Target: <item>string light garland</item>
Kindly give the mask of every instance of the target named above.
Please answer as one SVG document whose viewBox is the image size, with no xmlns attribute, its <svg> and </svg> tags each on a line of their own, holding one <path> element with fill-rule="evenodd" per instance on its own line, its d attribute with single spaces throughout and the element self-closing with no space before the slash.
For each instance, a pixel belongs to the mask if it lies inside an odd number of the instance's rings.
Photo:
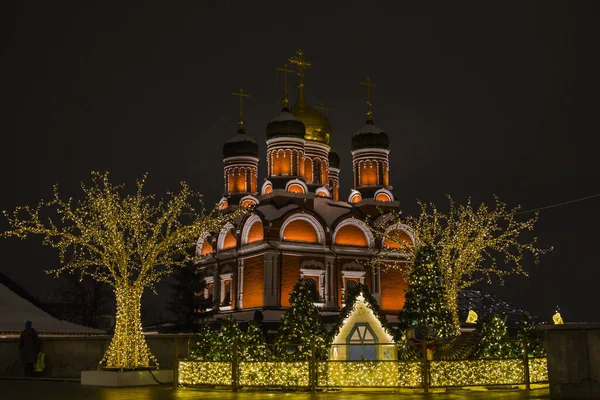
<svg viewBox="0 0 600 400">
<path fill-rule="evenodd" d="M 55 185 L 52 200 L 40 201 L 36 207 L 27 206 L 17 207 L 12 213 L 4 212 L 11 228 L 2 233 L 2 237 L 13 237 L 24 239 L 34 236 L 42 236 L 44 245 L 58 250 L 61 267 L 46 272 L 55 276 L 76 273 L 113 286 L 116 302 L 116 323 L 114 336 L 100 364 L 109 368 L 132 369 L 156 364 L 143 336 L 140 311 L 142 295 L 148 289 L 154 289 L 156 283 L 173 272 L 175 268 L 188 265 L 194 257 L 190 251 L 204 232 L 217 232 L 227 223 L 247 212 L 243 207 L 230 213 L 207 212 L 202 205 L 201 195 L 192 191 L 186 183 L 182 182 L 179 192 L 168 192 L 166 198 L 157 200 L 154 195 L 148 195 L 143 192 L 146 176 L 137 182 L 135 192 L 126 194 L 124 185 L 115 185 L 110 182 L 108 173 L 91 172 L 91 185 L 82 184 L 83 198 L 77 201 L 72 198 L 62 199 Z M 201 205 L 199 212 L 193 204 Z"/>
<path fill-rule="evenodd" d="M 420 361 L 317 361 L 318 387 L 420 387 L 422 370 Z M 495 360 L 430 361 L 430 386 L 437 387 L 504 385 L 524 384 L 524 368 L 522 359 Z M 309 361 L 291 361 L 289 362 L 240 362 L 240 386 L 267 386 L 296 387 L 309 385 Z M 231 385 L 231 363 L 224 362 L 180 361 L 179 366 L 179 383 L 183 385 Z M 548 382 L 547 362 L 546 358 L 529 358 L 530 383 Z"/>
<path fill-rule="evenodd" d="M 436 205 L 419 202 L 421 210 L 419 217 L 403 217 L 400 212 L 389 212 L 375 223 L 369 223 L 372 233 L 382 240 L 399 244 L 399 248 L 389 248 L 377 254 L 372 260 L 372 264 L 378 264 L 391 268 L 398 268 L 397 264 L 389 261 L 392 257 L 401 258 L 414 258 L 416 247 L 424 245 L 435 248 L 443 279 L 444 293 L 448 309 L 452 312 L 454 326 L 458 333 L 459 323 L 457 309 L 457 300 L 459 292 L 481 281 L 491 282 L 493 276 L 501 280 L 510 275 L 528 275 L 523 267 L 526 253 L 531 255 L 534 263 L 539 263 L 539 257 L 553 249 L 538 247 L 537 237 L 527 238 L 526 234 L 533 231 L 538 218 L 537 212 L 531 219 L 519 220 L 517 216 L 521 207 L 510 208 L 496 197 L 495 204 L 491 207 L 484 203 L 475 208 L 470 199 L 463 205 L 457 205 L 451 197 L 447 195 L 450 207 L 446 213 L 439 211 Z M 415 244 L 407 244 L 394 235 L 394 228 L 400 225 L 408 226 L 415 240 Z"/>
</svg>

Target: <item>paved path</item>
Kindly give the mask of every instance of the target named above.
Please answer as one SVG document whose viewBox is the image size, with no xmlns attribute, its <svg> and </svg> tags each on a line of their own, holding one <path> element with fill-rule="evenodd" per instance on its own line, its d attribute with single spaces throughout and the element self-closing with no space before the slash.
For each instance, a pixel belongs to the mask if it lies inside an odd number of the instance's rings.
<svg viewBox="0 0 600 400">
<path fill-rule="evenodd" d="M 189 400 L 193 399 L 206 400 L 257 400 L 262 399 L 281 400 L 390 400 L 394 399 L 411 400 L 440 400 L 444 399 L 459 400 L 549 400 L 548 389 L 538 389 L 530 392 L 511 390 L 481 391 L 462 390 L 444 393 L 437 393 L 427 394 L 404 391 L 395 393 L 371 391 L 351 391 L 319 393 L 289 393 L 278 391 L 233 393 L 229 391 L 210 391 L 190 388 L 173 390 L 168 386 L 155 386 L 131 388 L 104 388 L 83 386 L 74 382 L 11 380 L 0 380 L 0 399 L 5 400 L 148 400 Z"/>
</svg>

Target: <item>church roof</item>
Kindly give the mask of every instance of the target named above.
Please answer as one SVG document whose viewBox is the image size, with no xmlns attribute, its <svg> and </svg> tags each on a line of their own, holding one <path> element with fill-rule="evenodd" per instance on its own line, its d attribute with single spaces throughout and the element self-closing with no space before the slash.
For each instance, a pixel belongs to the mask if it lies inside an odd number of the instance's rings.
<svg viewBox="0 0 600 400">
<path fill-rule="evenodd" d="M 259 154 L 259 150 L 257 142 L 253 138 L 246 134 L 243 129 L 239 129 L 236 135 L 235 135 L 225 142 L 222 150 L 224 159 L 226 158 L 240 156 L 250 156 L 258 158 Z"/>
<path fill-rule="evenodd" d="M 375 125 L 372 120 L 368 120 L 363 127 L 362 127 L 352 136 L 351 145 L 352 150 L 356 150 L 364 148 L 378 148 L 389 149 L 389 144 L 390 144 L 388 135 L 380 128 Z"/>
<path fill-rule="evenodd" d="M 281 112 L 268 123 L 266 130 L 266 139 L 268 140 L 277 137 L 295 137 L 304 139 L 306 131 L 304 123 L 296 117 L 285 107 Z"/>
<path fill-rule="evenodd" d="M 0 333 L 14 334 L 18 334 L 23 331 L 25 322 L 32 321 L 33 327 L 39 334 L 59 334 L 63 335 L 74 334 L 100 334 L 105 333 L 100 330 L 79 325 L 56 318 L 44 310 L 39 302 L 22 288 L 17 285 L 7 277 L 0 273 Z"/>
</svg>

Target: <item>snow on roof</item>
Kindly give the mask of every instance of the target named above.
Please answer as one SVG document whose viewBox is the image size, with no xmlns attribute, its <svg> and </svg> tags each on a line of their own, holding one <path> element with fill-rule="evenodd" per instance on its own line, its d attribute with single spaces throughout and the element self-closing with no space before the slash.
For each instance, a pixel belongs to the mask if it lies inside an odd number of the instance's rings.
<svg viewBox="0 0 600 400">
<path fill-rule="evenodd" d="M 382 129 L 371 123 L 367 123 L 362 127 L 355 133 L 356 135 L 364 133 L 371 133 L 375 134 L 384 132 Z"/>
<path fill-rule="evenodd" d="M 291 210 L 299 208 L 299 206 L 295 204 L 290 204 L 285 206 L 278 209 L 274 205 L 270 204 L 266 204 L 262 205 L 259 205 L 257 208 L 264 216 L 266 220 L 271 221 L 275 220 L 281 217 L 286 213 Z"/>
<path fill-rule="evenodd" d="M 346 203 L 342 202 L 329 200 L 330 199 L 316 197 L 314 201 L 314 208 L 317 213 L 324 218 L 327 224 L 331 227 L 334 222 L 340 217 L 351 212 L 352 206 Z"/>
<path fill-rule="evenodd" d="M 9 288 L 4 284 L 0 282 L 0 332 L 5 333 L 19 333 L 23 331 L 26 321 L 31 321 L 33 327 L 38 333 L 45 334 L 103 334 L 104 331 L 79 325 L 55 318 Z"/>
</svg>

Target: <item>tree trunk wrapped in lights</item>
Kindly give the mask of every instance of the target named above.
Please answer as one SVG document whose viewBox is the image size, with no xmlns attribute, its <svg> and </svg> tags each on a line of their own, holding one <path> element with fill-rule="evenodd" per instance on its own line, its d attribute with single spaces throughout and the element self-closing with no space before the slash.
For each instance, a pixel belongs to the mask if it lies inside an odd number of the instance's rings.
<svg viewBox="0 0 600 400">
<path fill-rule="evenodd" d="M 506 204 L 497 199 L 492 209 L 483 203 L 477 208 L 473 207 L 470 199 L 465 205 L 457 205 L 449 195 L 449 209 L 447 213 L 440 212 L 435 205 L 419 202 L 422 211 L 418 217 L 404 217 L 399 213 L 389 213 L 377 223 L 371 225 L 372 232 L 385 242 L 395 242 L 400 246 L 390 246 L 375 257 L 372 263 L 380 263 L 385 266 L 389 260 L 395 257 L 414 257 L 417 247 L 423 245 L 436 249 L 437 259 L 442 273 L 444 294 L 448 308 L 452 312 L 454 326 L 458 330 L 459 324 L 457 308 L 457 299 L 460 291 L 484 280 L 488 282 L 495 276 L 502 282 L 504 277 L 511 275 L 528 275 L 523 267 L 525 254 L 529 253 L 533 258 L 533 263 L 538 263 L 539 256 L 551 250 L 538 247 L 536 237 L 526 237 L 526 232 L 533 231 L 538 215 L 520 220 L 518 216 L 520 207 L 509 209 Z M 400 227 L 407 227 L 417 243 L 411 244 L 399 239 L 395 232 Z M 398 264 L 390 263 L 388 267 L 393 268 Z"/>
<path fill-rule="evenodd" d="M 61 199 L 55 185 L 53 198 L 47 202 L 42 201 L 35 207 L 18 207 L 11 213 L 4 212 L 11 227 L 1 236 L 25 239 L 32 235 L 42 236 L 44 245 L 58 249 L 61 267 L 47 272 L 57 276 L 66 273 L 78 273 L 83 277 L 89 274 L 94 280 L 112 285 L 115 295 L 117 308 L 115 334 L 101 363 L 109 368 L 130 368 L 147 367 L 156 362 L 150 352 L 143 335 L 140 311 L 142 296 L 145 290 L 151 289 L 165 276 L 172 274 L 175 268 L 189 264 L 195 256 L 190 251 L 204 232 L 219 232 L 225 224 L 246 212 L 241 208 L 229 213 L 208 212 L 202 207 L 201 196 L 190 189 L 188 185 L 182 182 L 180 192 L 169 192 L 166 199 L 156 200 L 155 196 L 142 193 L 146 177 L 137 182 L 135 193 L 125 194 L 123 185 L 110 184 L 108 173 L 92 172 L 92 185 L 81 184 L 84 193 L 83 200 Z M 195 208 L 193 203 L 200 205 L 200 212 Z"/>
</svg>

